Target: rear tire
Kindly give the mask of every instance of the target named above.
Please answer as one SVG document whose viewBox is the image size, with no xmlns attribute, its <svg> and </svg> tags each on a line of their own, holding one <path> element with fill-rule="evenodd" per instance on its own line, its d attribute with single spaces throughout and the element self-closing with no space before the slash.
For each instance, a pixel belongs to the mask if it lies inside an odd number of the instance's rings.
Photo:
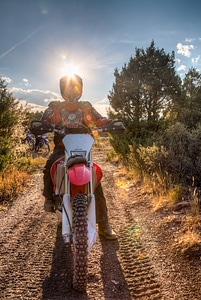
<svg viewBox="0 0 201 300">
<path fill-rule="evenodd" d="M 88 234 L 87 211 L 87 205 L 85 197 L 83 194 L 78 194 L 74 197 L 73 206 L 73 210 L 74 228 L 73 226 L 74 239 L 73 243 L 74 249 L 74 266 L 73 264 L 74 269 L 73 276 L 73 288 L 78 291 L 86 291 L 87 280 L 88 258 Z"/>
</svg>

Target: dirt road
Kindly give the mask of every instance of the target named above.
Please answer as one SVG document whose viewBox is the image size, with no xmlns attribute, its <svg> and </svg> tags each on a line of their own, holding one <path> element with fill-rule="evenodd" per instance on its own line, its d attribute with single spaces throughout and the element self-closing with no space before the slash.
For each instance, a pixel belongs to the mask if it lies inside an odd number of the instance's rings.
<svg viewBox="0 0 201 300">
<path fill-rule="evenodd" d="M 117 299 L 125 300 L 138 299 L 167 299 L 196 300 L 201 299 L 201 261 L 197 256 L 194 260 L 178 257 L 169 253 L 169 241 L 172 228 L 163 229 L 159 226 L 161 218 L 167 217 L 164 213 L 152 211 L 149 195 L 141 190 L 140 186 L 129 183 L 123 186 L 117 176 L 118 167 L 109 163 L 105 163 L 103 150 L 94 153 L 95 161 L 101 165 L 104 175 L 102 183 L 107 200 L 111 225 L 118 234 L 118 241 L 108 241 L 103 238 L 99 237 L 89 257 L 87 292 L 83 295 L 72 289 L 72 272 L 70 262 L 72 258 L 71 249 L 63 243 L 61 235 L 61 228 L 57 223 L 57 217 L 53 214 L 47 214 L 43 212 L 42 182 L 42 170 L 35 174 L 28 190 L 14 202 L 13 206 L 6 210 L 0 211 L 1 228 L 0 237 L 0 300 L 15 300 L 19 299 L 28 300 L 42 299 L 57 300 L 95 299 L 99 300 L 104 299 L 110 300 Z"/>
</svg>

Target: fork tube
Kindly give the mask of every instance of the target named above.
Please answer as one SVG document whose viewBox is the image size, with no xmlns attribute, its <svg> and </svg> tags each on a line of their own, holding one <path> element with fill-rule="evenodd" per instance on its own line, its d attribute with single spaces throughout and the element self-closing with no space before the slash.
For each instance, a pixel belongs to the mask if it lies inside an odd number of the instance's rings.
<svg viewBox="0 0 201 300">
<path fill-rule="evenodd" d="M 65 155 L 65 160 L 64 173 L 65 177 L 64 178 L 64 188 L 65 194 L 70 194 L 70 181 L 68 180 L 67 165 L 67 161 L 66 152 Z"/>
<path fill-rule="evenodd" d="M 93 192 L 93 166 L 92 155 L 92 151 L 90 151 L 89 156 L 90 165 L 89 168 L 90 166 L 91 175 L 89 187 L 89 192 L 92 196 Z"/>
</svg>

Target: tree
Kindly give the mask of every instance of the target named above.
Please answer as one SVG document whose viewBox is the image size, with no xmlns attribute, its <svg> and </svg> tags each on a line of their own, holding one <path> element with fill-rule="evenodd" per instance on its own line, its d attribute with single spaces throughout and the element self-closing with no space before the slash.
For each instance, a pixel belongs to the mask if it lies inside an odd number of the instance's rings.
<svg viewBox="0 0 201 300">
<path fill-rule="evenodd" d="M 0 172 L 4 168 L 11 158 L 18 143 L 20 139 L 21 119 L 22 119 L 23 111 L 22 107 L 19 107 L 19 101 L 17 101 L 7 89 L 7 85 L 4 80 L 0 76 L 0 105 L 1 109 L 0 120 Z"/>
<path fill-rule="evenodd" d="M 27 107 L 26 112 L 26 114 L 25 119 L 22 124 L 23 124 L 24 127 L 29 128 L 32 121 L 35 120 L 40 120 L 43 114 L 43 112 L 42 111 L 38 111 L 34 112 L 30 111 Z"/>
<path fill-rule="evenodd" d="M 129 139 L 135 139 L 135 142 L 145 144 L 153 134 L 159 131 L 165 122 L 168 114 L 174 103 L 180 96 L 181 81 L 175 70 L 175 60 L 174 51 L 170 54 L 166 54 L 164 49 L 157 49 L 155 45 L 153 40 L 147 50 L 136 48 L 135 57 L 131 57 L 129 63 L 122 68 L 121 73 L 116 69 L 114 73 L 115 78 L 115 82 L 112 89 L 109 93 L 108 97 L 111 107 L 109 110 L 110 117 L 117 117 L 123 119 L 128 130 L 129 134 Z"/>
<path fill-rule="evenodd" d="M 185 75 L 181 89 L 182 93 L 182 95 L 178 111 L 178 121 L 179 121 L 183 123 L 190 129 L 196 128 L 196 126 L 200 124 L 201 116 L 201 74 L 194 68 L 190 68 L 188 72 Z"/>
</svg>

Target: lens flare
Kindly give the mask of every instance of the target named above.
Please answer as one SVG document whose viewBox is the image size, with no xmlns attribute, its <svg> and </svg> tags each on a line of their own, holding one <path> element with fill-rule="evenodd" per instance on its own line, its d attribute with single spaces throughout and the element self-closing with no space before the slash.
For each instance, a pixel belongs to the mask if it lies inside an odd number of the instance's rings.
<svg viewBox="0 0 201 300">
<path fill-rule="evenodd" d="M 64 75 L 73 76 L 74 74 L 78 74 L 79 72 L 78 67 L 77 67 L 74 65 L 70 64 L 66 64 L 63 68 L 62 70 L 62 74 Z"/>
</svg>

